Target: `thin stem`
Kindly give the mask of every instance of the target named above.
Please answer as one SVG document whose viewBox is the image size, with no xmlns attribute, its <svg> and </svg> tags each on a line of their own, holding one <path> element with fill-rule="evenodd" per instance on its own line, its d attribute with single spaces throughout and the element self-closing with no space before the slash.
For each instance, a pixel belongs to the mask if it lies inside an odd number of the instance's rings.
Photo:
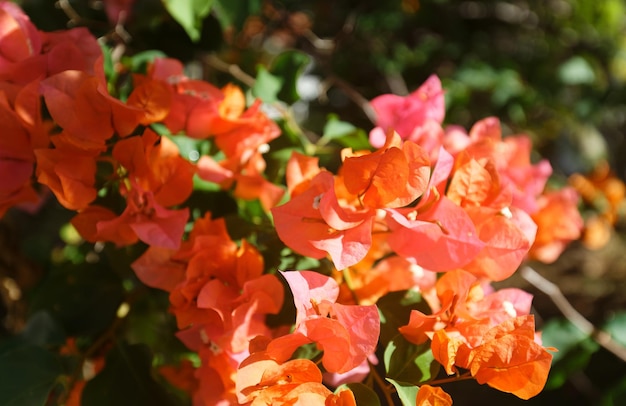
<svg viewBox="0 0 626 406">
<path fill-rule="evenodd" d="M 393 404 L 393 400 L 391 396 L 390 385 L 385 382 L 380 376 L 376 370 L 374 365 L 373 365 L 368 361 L 370 368 L 370 373 L 369 375 L 373 378 L 375 382 L 383 392 L 385 398 L 386 404 L 391 405 Z"/>
<path fill-rule="evenodd" d="M 600 345 L 624 361 L 626 361 L 626 348 L 617 342 L 606 332 L 597 328 L 576 310 L 569 302 L 557 286 L 542 276 L 529 266 L 524 266 L 520 271 L 521 276 L 538 289 L 550 297 L 553 302 L 565 317 L 570 321 L 583 333 L 590 336 Z"/>
<path fill-rule="evenodd" d="M 328 89 L 333 85 L 337 87 L 343 91 L 354 103 L 358 105 L 371 122 L 375 124 L 377 120 L 376 112 L 372 107 L 369 101 L 355 89 L 347 82 L 336 76 L 332 75 L 325 80 L 325 86 L 322 88 Z"/>
<path fill-rule="evenodd" d="M 447 383 L 459 381 L 464 380 L 473 379 L 470 372 L 466 372 L 466 373 L 460 375 L 456 375 L 452 377 L 432 380 L 424 382 L 421 383 L 423 384 L 434 385 L 439 385 Z"/>
<path fill-rule="evenodd" d="M 211 67 L 218 70 L 229 74 L 243 83 L 249 87 L 253 87 L 255 83 L 255 78 L 249 75 L 241 69 L 238 65 L 234 64 L 230 64 L 222 60 L 214 54 L 209 54 L 205 59 L 206 63 Z"/>
</svg>

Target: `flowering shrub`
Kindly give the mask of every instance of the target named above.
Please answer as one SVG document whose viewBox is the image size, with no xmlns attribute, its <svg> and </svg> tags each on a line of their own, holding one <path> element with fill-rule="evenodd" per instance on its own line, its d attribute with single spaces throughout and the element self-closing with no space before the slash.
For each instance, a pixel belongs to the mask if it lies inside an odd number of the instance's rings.
<svg viewBox="0 0 626 406">
<path fill-rule="evenodd" d="M 221 88 L 185 75 L 182 62 L 164 57 L 150 57 L 144 67 L 129 60 L 112 61 L 110 51 L 85 30 L 77 28 L 55 33 L 39 32 L 16 5 L 1 2 L 0 106 L 4 128 L 0 141 L 0 164 L 5 175 L 0 185 L 0 215 L 14 207 L 31 210 L 53 198 L 73 215 L 66 227 L 81 247 L 125 259 L 107 266 L 133 269 L 122 283 L 126 290 L 111 293 L 116 314 L 91 330 L 64 331 L 63 344 L 46 342 L 46 346 L 4 347 L 0 353 L 7 365 L 29 352 L 44 366 L 44 383 L 36 402 L 88 403 L 107 396 L 105 379 L 122 371 L 125 361 L 142 372 L 142 390 L 133 401 L 140 405 L 148 399 L 169 399 L 164 388 L 192 399 L 194 405 L 369 404 L 379 396 L 409 405 L 450 405 L 452 401 L 439 384 L 468 378 L 526 400 L 544 389 L 554 349 L 543 347 L 530 310 L 532 296 L 516 288 L 496 290 L 489 283 L 509 278 L 527 258 L 553 262 L 569 242 L 578 238 L 583 224 L 576 208 L 577 196 L 573 189 L 545 189 L 552 170 L 548 161 L 531 162 L 531 140 L 525 135 L 503 137 L 498 119 L 484 118 L 467 131 L 445 123 L 444 89 L 435 75 L 409 96 L 382 95 L 370 101 L 377 118 L 369 134 L 370 149 L 348 141 L 337 170 L 321 167 L 315 143 L 283 134 L 280 124 L 267 116 L 264 103 L 233 83 Z M 186 349 L 154 360 L 137 338 L 115 335 L 133 307 L 139 291 L 146 295 L 167 294 L 167 309 L 175 318 L 174 334 Z M 87 255 L 78 261 L 87 267 L 91 264 Z M 153 364 L 159 376 L 149 375 Z"/>
</svg>

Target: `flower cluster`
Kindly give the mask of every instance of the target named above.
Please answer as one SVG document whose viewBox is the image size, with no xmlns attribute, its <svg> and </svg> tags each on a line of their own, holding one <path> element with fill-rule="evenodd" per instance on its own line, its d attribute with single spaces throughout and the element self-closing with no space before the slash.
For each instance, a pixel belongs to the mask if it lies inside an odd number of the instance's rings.
<svg viewBox="0 0 626 406">
<path fill-rule="evenodd" d="M 467 131 L 455 126 L 444 126 L 444 95 L 439 78 L 432 76 L 410 96 L 383 95 L 370 101 L 379 119 L 370 133 L 371 150 L 341 150 L 341 166 L 335 173 L 320 167 L 318 159 L 295 147 L 286 164 L 283 183 L 267 176 L 266 153 L 281 134 L 280 127 L 263 112 L 260 99 L 248 104 L 243 90 L 231 83 L 222 88 L 186 76 L 181 61 L 155 57 L 144 70 L 116 64 L 116 77 L 127 77 L 125 94 L 105 70 L 102 51 L 95 38 L 81 28 L 55 33 L 39 32 L 15 4 L 0 1 L 0 111 L 4 128 L 0 141 L 0 166 L 6 175 L 0 183 L 0 216 L 12 207 L 29 208 L 51 195 L 74 215 L 70 223 L 87 243 L 108 242 L 119 248 L 144 243 L 148 248 L 131 265 L 138 279 L 147 286 L 169 292 L 170 311 L 176 319 L 178 337 L 199 362 L 161 367 L 162 374 L 193 397 L 194 405 L 269 404 L 354 405 L 358 399 L 348 385 L 378 372 L 376 351 L 389 345 L 381 340 L 384 324 L 376 303 L 390 292 L 419 292 L 430 313 L 414 309 L 394 335 L 417 346 L 429 342 L 433 357 L 450 376 L 467 371 L 476 381 L 526 399 L 540 392 L 545 383 L 552 355 L 542 345 L 530 313 L 530 295 L 517 289 L 493 290 L 489 283 L 509 278 L 526 258 L 554 261 L 568 242 L 578 238 L 582 224 L 576 206 L 577 195 L 570 189 L 544 190 L 552 169 L 547 161 L 530 162 L 531 142 L 526 135 L 503 137 L 498 119 L 486 118 Z M 198 182 L 208 182 L 238 201 L 257 201 L 288 252 L 319 260 L 328 265 L 317 270 L 281 271 L 265 263 L 262 227 L 242 238 L 232 238 L 225 219 L 208 212 L 194 213 L 187 203 Z M 416 380 L 418 404 L 451 404 L 450 397 L 431 381 Z M 209 141 L 211 148 L 195 157 L 182 156 L 179 141 Z M 295 319 L 270 324 L 267 318 L 293 311 Z M 306 359 L 303 349 L 314 349 Z"/>
</svg>

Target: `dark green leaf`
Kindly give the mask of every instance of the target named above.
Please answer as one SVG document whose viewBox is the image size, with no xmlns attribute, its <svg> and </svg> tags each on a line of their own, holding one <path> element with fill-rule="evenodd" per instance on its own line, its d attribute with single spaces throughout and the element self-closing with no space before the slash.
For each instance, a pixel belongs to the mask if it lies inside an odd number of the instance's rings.
<svg viewBox="0 0 626 406">
<path fill-rule="evenodd" d="M 626 346 L 626 311 L 621 311 L 612 316 L 606 323 L 603 328 L 605 331 L 611 335 L 613 339 L 624 346 Z"/>
<path fill-rule="evenodd" d="M 191 39 L 193 41 L 199 41 L 201 32 L 203 19 L 209 14 L 213 5 L 213 0 L 162 0 L 166 8 L 170 14 L 183 28 Z"/>
<path fill-rule="evenodd" d="M 573 349 L 583 342 L 592 341 L 589 337 L 568 320 L 563 318 L 564 319 L 552 319 L 545 324 L 542 330 L 542 341 L 544 346 L 556 348 L 559 351 L 553 354 L 553 363 L 557 362 Z M 590 343 L 589 349 L 597 347 Z"/>
<path fill-rule="evenodd" d="M 238 30 L 242 28 L 246 19 L 252 15 L 258 14 L 261 10 L 262 1 L 260 0 L 237 1 L 227 0 L 215 0 L 214 11 L 216 17 L 224 30 L 234 27 Z"/>
<path fill-rule="evenodd" d="M 429 307 L 422 298 L 420 293 L 413 290 L 405 291 L 390 292 L 378 300 L 377 305 L 381 318 L 381 342 L 384 346 L 398 334 L 398 328 L 409 323 L 410 314 L 411 310 L 415 309 L 427 314 L 431 313 Z"/>
<path fill-rule="evenodd" d="M 582 332 L 567 319 L 554 319 L 546 323 L 542 332 L 542 340 L 544 346 L 557 348 L 558 352 L 553 353 L 553 360 L 546 388 L 551 389 L 560 387 L 568 378 L 571 374 L 584 369 L 590 361 L 591 355 L 599 349 L 598 344 Z"/>
<path fill-rule="evenodd" d="M 376 393 L 369 387 L 361 383 L 350 383 L 348 384 L 341 385 L 336 389 L 335 393 L 339 393 L 342 389 L 347 388 L 351 390 L 354 394 L 357 405 L 362 406 L 381 406 L 380 400 Z"/>
<path fill-rule="evenodd" d="M 164 387 L 157 383 L 152 377 L 151 356 L 149 350 L 145 345 L 139 344 L 130 345 L 120 341 L 107 355 L 104 369 L 93 379 L 86 384 L 82 397 L 82 404 L 93 406 L 107 406 L 111 405 L 122 406 L 150 405 L 157 406 L 173 405 L 174 401 Z"/>
<path fill-rule="evenodd" d="M 278 55 L 272 62 L 270 72 L 282 80 L 282 87 L 278 95 L 279 100 L 292 104 L 300 99 L 297 89 L 297 81 L 299 77 L 310 62 L 310 57 L 305 53 L 298 51 L 287 51 Z"/>
<path fill-rule="evenodd" d="M 394 339 L 390 341 L 385 349 L 384 356 L 384 360 L 387 376 L 392 379 L 408 383 L 418 384 L 427 381 L 436 376 L 439 371 L 440 367 L 439 363 L 435 360 L 428 342 L 420 345 L 416 345 L 409 342 L 401 335 L 397 335 Z"/>
<path fill-rule="evenodd" d="M 317 144 L 321 147 L 331 141 L 334 141 L 344 146 L 355 150 L 370 149 L 371 145 L 367 136 L 364 131 L 347 122 L 339 120 L 336 115 L 329 115 L 328 121 L 324 127 L 323 134 Z"/>
<path fill-rule="evenodd" d="M 386 380 L 393 384 L 396 389 L 397 394 L 401 401 L 403 406 L 416 406 L 416 399 L 419 388 L 418 386 L 408 383 L 394 380 L 394 379 L 387 378 Z"/>
<path fill-rule="evenodd" d="M 56 381 L 57 377 L 63 373 L 62 366 L 59 358 L 54 354 L 39 346 L 26 344 L 17 340 L 3 342 L 0 348 L 0 404 L 4 406 L 41 405 L 46 404 L 48 396 Z"/>
</svg>

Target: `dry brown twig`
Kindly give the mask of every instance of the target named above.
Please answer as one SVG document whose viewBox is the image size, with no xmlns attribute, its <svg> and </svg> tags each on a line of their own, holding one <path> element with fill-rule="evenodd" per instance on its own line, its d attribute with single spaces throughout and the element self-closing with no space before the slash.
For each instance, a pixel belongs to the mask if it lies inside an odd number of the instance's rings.
<svg viewBox="0 0 626 406">
<path fill-rule="evenodd" d="M 612 338 L 607 332 L 597 328 L 583 316 L 574 308 L 563 294 L 556 284 L 549 281 L 529 266 L 525 266 L 520 269 L 520 273 L 523 278 L 545 294 L 548 295 L 553 302 L 565 317 L 577 327 L 580 331 L 589 336 L 605 349 L 609 351 L 622 360 L 626 362 L 626 348 Z"/>
</svg>

